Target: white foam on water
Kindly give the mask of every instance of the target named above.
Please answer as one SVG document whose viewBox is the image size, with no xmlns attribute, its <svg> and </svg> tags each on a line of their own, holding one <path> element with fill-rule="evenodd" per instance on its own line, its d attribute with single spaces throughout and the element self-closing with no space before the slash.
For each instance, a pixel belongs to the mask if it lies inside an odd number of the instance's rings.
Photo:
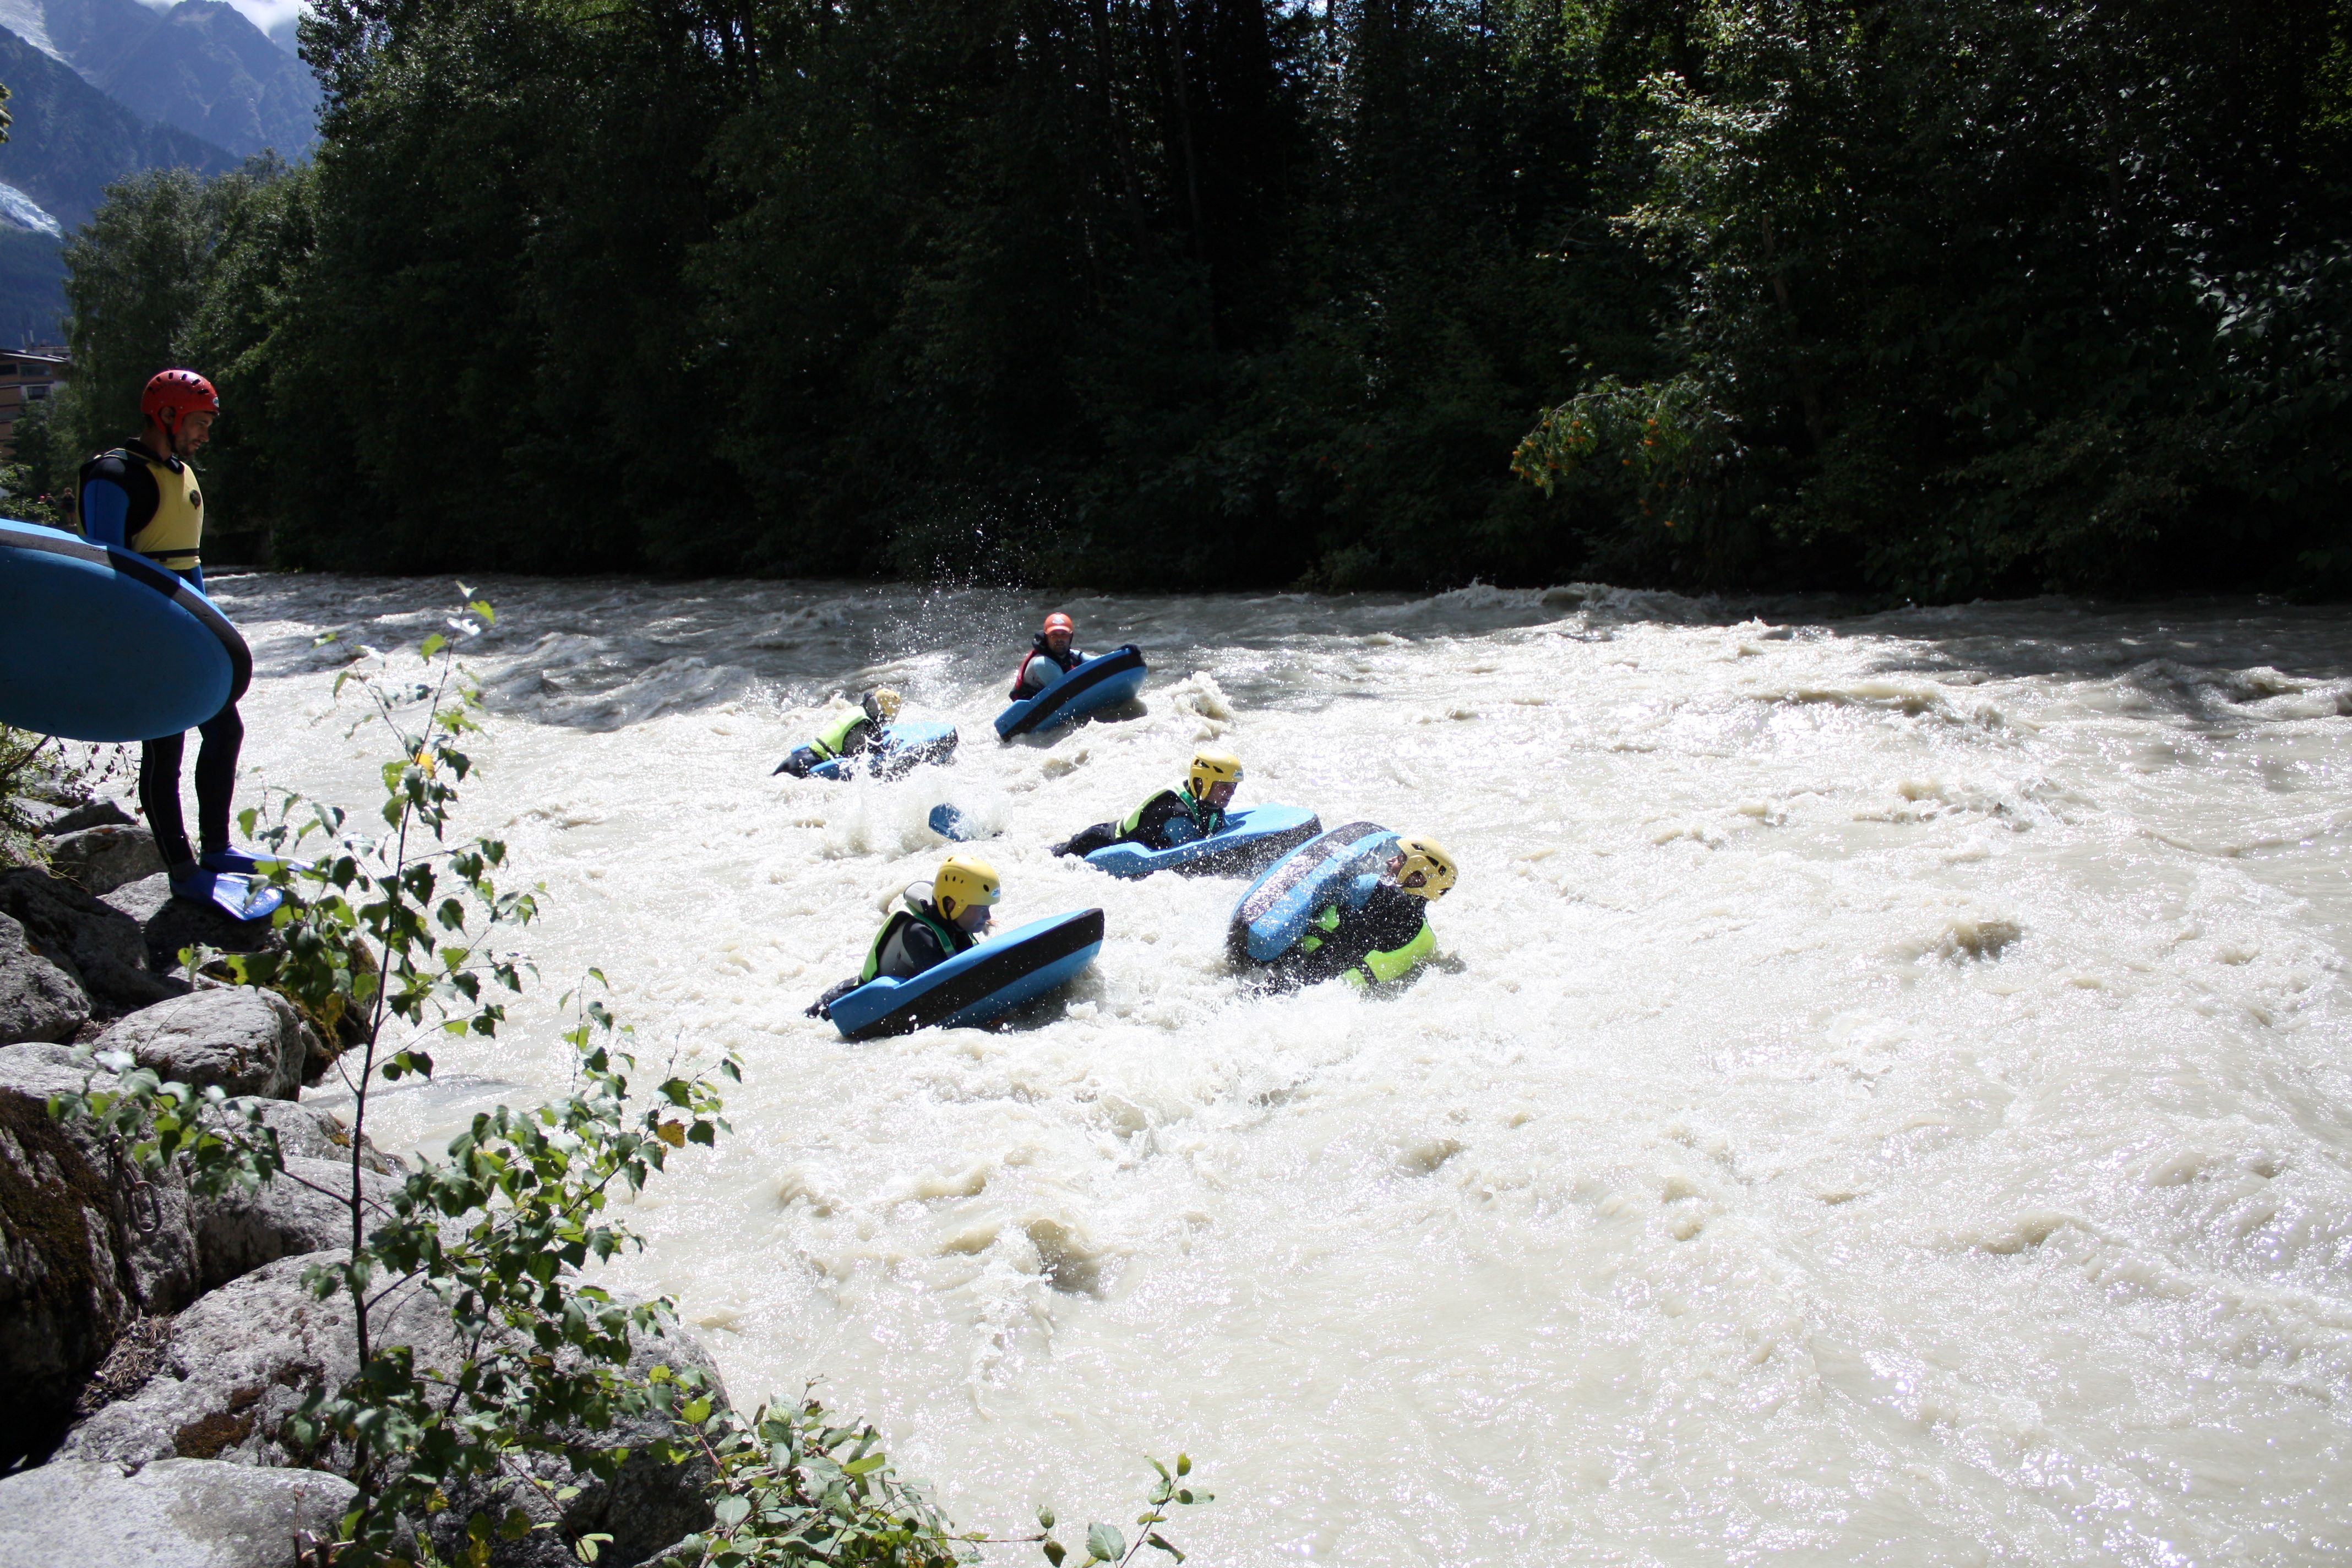
<svg viewBox="0 0 2352 1568">
<path fill-rule="evenodd" d="M 498 1042 L 435 1046 L 456 1088 L 383 1100 L 388 1142 L 435 1143 L 490 1094 L 526 1099 L 562 1081 L 550 1005 L 593 963 L 648 1055 L 744 1053 L 731 1140 L 683 1158 L 631 1216 L 651 1241 L 617 1282 L 676 1296 L 745 1401 L 803 1386 L 876 1421 L 964 1524 L 1011 1533 L 1048 1497 L 1066 1517 L 1131 1515 L 1144 1453 L 1191 1449 L 1219 1500 L 1173 1533 L 1217 1563 L 2309 1562 L 2352 1549 L 2352 1085 L 2343 964 L 2352 943 L 2352 630 L 2339 616 L 2240 602 L 2105 610 L 2053 600 L 1845 619 L 1596 588 L 1402 597 L 1093 597 L 1073 605 L 1087 647 L 1139 642 L 1154 663 L 1141 715 L 1004 747 L 990 729 L 1042 596 L 828 585 L 490 583 L 499 625 L 472 653 L 493 705 L 463 820 L 509 839 L 520 877 L 547 883 L 539 994 Z M 1245 759 L 1243 804 L 1282 802 L 1436 835 L 1460 858 L 1460 887 L 1434 910 L 1440 962 L 1395 995 L 1245 994 L 1224 970 L 1234 879 L 1113 881 L 1045 850 L 1077 826 L 1129 811 L 1210 738 Z M 924 819 L 945 800 L 986 827 L 1011 923 L 1090 904 L 1108 911 L 1104 954 L 1062 1004 L 1015 1027 L 849 1045 L 800 1009 L 859 962 L 885 904 L 942 853 Z M 435 584 L 307 576 L 217 584 L 262 654 L 247 717 L 247 778 L 368 806 L 383 744 L 345 731 L 311 634 L 410 650 L 456 595 Z M 964 736 L 957 766 L 845 785 L 769 776 L 831 700 L 884 679 Z"/>
</svg>

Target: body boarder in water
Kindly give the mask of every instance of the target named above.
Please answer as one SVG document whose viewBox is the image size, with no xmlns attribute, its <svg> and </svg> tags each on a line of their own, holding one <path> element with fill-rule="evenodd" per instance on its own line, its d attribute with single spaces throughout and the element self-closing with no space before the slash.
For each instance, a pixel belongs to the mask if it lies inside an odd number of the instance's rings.
<svg viewBox="0 0 2352 1568">
<path fill-rule="evenodd" d="M 861 755 L 879 744 L 884 728 L 895 720 L 903 704 L 899 692 L 885 687 L 866 693 L 859 706 L 838 719 L 809 744 L 795 749 L 773 772 L 806 779 L 814 768 L 827 761 Z"/>
<path fill-rule="evenodd" d="M 1116 843 L 1133 842 L 1150 849 L 1161 849 L 1214 836 L 1226 826 L 1225 813 L 1244 775 L 1241 761 L 1230 752 L 1202 751 L 1193 755 L 1185 784 L 1156 793 L 1122 821 L 1095 824 L 1052 848 L 1055 856 L 1084 856 Z"/>
<path fill-rule="evenodd" d="M 142 554 L 204 591 L 200 551 L 205 521 L 201 489 L 189 458 L 205 445 L 222 405 L 215 389 L 204 376 L 184 369 L 170 369 L 152 376 L 140 399 L 143 427 L 139 437 L 92 458 L 80 470 L 79 513 L 86 538 Z M 210 880 L 200 872 L 250 874 L 258 868 L 255 858 L 229 847 L 230 807 L 244 726 L 234 702 L 199 726 L 201 744 L 194 770 L 202 856 L 191 848 L 179 796 L 184 734 L 149 739 L 142 743 L 138 795 L 176 895 L 202 901 L 209 896 Z"/>
<path fill-rule="evenodd" d="M 877 977 L 910 978 L 975 945 L 1001 896 L 1001 879 L 988 861 L 959 853 L 942 862 L 929 885 L 912 884 L 902 896 L 903 907 L 892 912 L 871 943 L 859 976 L 833 986 L 804 1011 L 809 1017 L 829 1018 L 831 1004 Z"/>
<path fill-rule="evenodd" d="M 1024 700 L 1037 696 L 1048 683 L 1084 662 L 1086 656 L 1074 647 L 1074 622 L 1066 614 L 1055 611 L 1045 617 L 1040 631 L 1033 639 L 1033 646 L 1018 667 L 1010 695 L 1013 701 Z"/>
<path fill-rule="evenodd" d="M 1432 838 L 1414 837 L 1400 838 L 1381 877 L 1361 908 L 1350 909 L 1342 898 L 1318 911 L 1297 942 L 1269 965 L 1281 984 L 1310 984 L 1338 977 L 1358 987 L 1401 979 L 1427 959 L 1434 946 L 1433 933 L 1425 918 L 1428 908 L 1455 884 L 1457 873 L 1454 859 Z"/>
</svg>

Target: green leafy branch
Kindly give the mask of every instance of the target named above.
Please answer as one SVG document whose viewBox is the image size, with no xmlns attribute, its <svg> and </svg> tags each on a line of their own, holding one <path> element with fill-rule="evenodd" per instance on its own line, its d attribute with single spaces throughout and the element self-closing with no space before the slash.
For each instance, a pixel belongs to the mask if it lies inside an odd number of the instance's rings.
<svg viewBox="0 0 2352 1568">
<path fill-rule="evenodd" d="M 971 1546 L 985 1537 L 957 1534 L 919 1486 L 898 1478 L 872 1426 L 840 1426 L 815 1399 L 806 1397 L 797 1405 L 767 1405 L 750 1416 L 715 1405 L 700 1374 L 663 1370 L 654 1375 L 675 1414 L 682 1446 L 713 1466 L 714 1518 L 710 1528 L 681 1542 L 661 1560 L 665 1568 L 778 1568 L 784 1564 L 888 1565 L 892 1568 L 949 1568 L 975 1560 Z"/>
<path fill-rule="evenodd" d="M 1130 1544 L 1120 1529 L 1106 1523 L 1089 1522 L 1086 1536 L 1087 1555 L 1080 1561 L 1080 1568 L 1107 1563 L 1124 1568 L 1148 1546 L 1165 1553 L 1181 1564 L 1187 1555 L 1163 1536 L 1157 1528 L 1170 1520 L 1169 1508 L 1213 1501 L 1213 1494 L 1195 1490 L 1184 1484 L 1192 1467 L 1189 1455 L 1179 1453 L 1172 1470 L 1154 1458 L 1146 1458 L 1160 1478 L 1148 1495 L 1146 1507 L 1134 1521 L 1140 1532 Z M 1051 1508 L 1038 1510 L 1042 1552 L 1053 1568 L 1062 1568 L 1069 1552 L 1052 1534 L 1056 1520 Z"/>
</svg>

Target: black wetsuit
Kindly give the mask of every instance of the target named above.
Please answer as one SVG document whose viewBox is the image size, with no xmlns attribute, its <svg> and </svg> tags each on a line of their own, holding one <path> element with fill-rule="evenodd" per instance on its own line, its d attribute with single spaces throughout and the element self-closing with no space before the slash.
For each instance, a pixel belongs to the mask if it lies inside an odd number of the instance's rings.
<svg viewBox="0 0 2352 1568">
<path fill-rule="evenodd" d="M 1199 802 L 1186 790 L 1172 788 L 1157 793 L 1121 823 L 1097 823 L 1052 848 L 1055 856 L 1083 856 L 1118 842 L 1133 842 L 1156 849 L 1215 835 L 1225 827 L 1225 812 Z M 1171 837 L 1170 827 L 1180 821 L 1190 825 L 1193 833 L 1182 838 Z"/>
<path fill-rule="evenodd" d="M 179 457 L 160 457 L 135 440 L 91 458 L 80 470 L 80 510 L 92 541 L 126 547 L 156 519 L 163 497 L 152 464 L 178 476 L 187 471 Z M 193 776 L 198 803 L 199 840 L 205 855 L 227 851 L 235 777 L 244 731 L 234 702 L 197 727 L 202 741 Z M 184 753 L 184 732 L 142 741 L 138 788 L 141 806 L 166 868 L 174 870 L 197 858 L 187 836 L 180 789 Z M 194 552 L 173 552 L 156 558 L 202 592 L 204 584 L 200 563 Z M 103 486 L 120 493 L 121 500 L 93 489 Z"/>
<path fill-rule="evenodd" d="M 773 772 L 805 779 L 815 767 L 827 761 L 850 758 L 864 754 L 880 742 L 884 725 L 868 714 L 860 711 L 839 733 L 821 736 L 816 742 L 798 747 Z"/>
<path fill-rule="evenodd" d="M 1276 959 L 1271 966 L 1280 980 L 1293 984 L 1312 984 L 1337 977 L 1360 966 L 1372 955 L 1399 953 L 1419 940 L 1426 926 L 1427 900 L 1384 879 L 1374 888 L 1361 909 L 1349 910 L 1343 902 L 1328 907 L 1307 927 L 1297 943 Z M 1383 978 L 1367 969 L 1365 979 Z"/>
<path fill-rule="evenodd" d="M 927 901 L 893 911 L 869 947 L 867 958 L 859 976 L 834 985 L 805 1011 L 809 1016 L 829 1017 L 830 1004 L 877 977 L 910 978 L 973 946 L 974 940 Z"/>
</svg>

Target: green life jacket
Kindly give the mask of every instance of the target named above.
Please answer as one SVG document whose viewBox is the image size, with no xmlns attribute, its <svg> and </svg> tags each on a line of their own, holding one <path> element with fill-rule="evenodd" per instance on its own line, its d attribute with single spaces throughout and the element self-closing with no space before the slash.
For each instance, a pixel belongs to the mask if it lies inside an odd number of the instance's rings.
<svg viewBox="0 0 2352 1568">
<path fill-rule="evenodd" d="M 842 755 L 842 749 L 851 733 L 857 726 L 869 722 L 868 715 L 861 709 L 854 709 L 820 733 L 812 743 L 812 749 L 817 752 L 822 760 L 830 761 Z"/>
<path fill-rule="evenodd" d="M 1150 797 L 1125 818 L 1120 826 L 1121 835 L 1132 835 L 1138 830 L 1144 814 L 1161 798 L 1172 795 L 1202 837 L 1209 837 L 1223 830 L 1225 814 L 1221 810 L 1207 806 L 1191 795 L 1188 786 L 1158 792 Z"/>
<path fill-rule="evenodd" d="M 871 982 L 878 975 L 881 956 L 890 938 L 908 921 L 917 921 L 927 927 L 939 938 L 944 953 L 952 956 L 974 945 L 973 940 L 952 924 L 935 919 L 909 897 L 905 909 L 893 911 L 871 943 L 859 977 L 860 984 Z"/>
</svg>

